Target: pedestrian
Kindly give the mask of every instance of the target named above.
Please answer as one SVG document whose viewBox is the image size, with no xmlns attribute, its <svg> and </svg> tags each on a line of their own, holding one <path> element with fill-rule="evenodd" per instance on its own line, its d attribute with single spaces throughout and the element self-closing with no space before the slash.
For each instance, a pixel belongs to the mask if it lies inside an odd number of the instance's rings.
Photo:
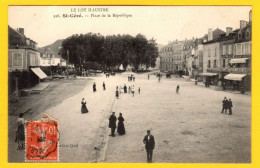
<svg viewBox="0 0 260 168">
<path fill-rule="evenodd" d="M 128 91 L 129 95 L 131 92 L 131 87 L 129 86 Z"/>
<path fill-rule="evenodd" d="M 119 94 L 118 87 L 117 85 L 116 92 L 116 98 L 119 99 Z"/>
<path fill-rule="evenodd" d="M 145 144 L 145 148 L 147 153 L 147 162 L 150 163 L 152 162 L 152 159 L 153 151 L 155 147 L 155 142 L 154 137 L 155 136 L 151 135 L 150 130 L 147 130 L 147 135 L 144 137 L 143 142 Z"/>
<path fill-rule="evenodd" d="M 150 77 L 148 73 L 148 81 Z"/>
<path fill-rule="evenodd" d="M 180 89 L 179 85 L 177 85 L 176 90 L 177 95 L 179 93 L 179 89 Z"/>
<path fill-rule="evenodd" d="M 221 114 L 222 112 L 223 114 L 224 110 L 226 115 L 227 110 L 228 101 L 225 96 L 224 99 L 222 102 L 222 109 Z"/>
<path fill-rule="evenodd" d="M 116 125 L 117 117 L 116 119 L 115 112 L 112 112 L 112 114 L 109 118 L 109 128 L 111 128 L 111 135 L 110 136 L 114 137 L 115 136 L 114 132 L 115 134 Z"/>
<path fill-rule="evenodd" d="M 229 99 L 228 103 L 229 115 L 232 115 L 232 107 L 233 107 L 231 99 Z"/>
<path fill-rule="evenodd" d="M 125 133 L 125 129 L 124 125 L 123 121 L 124 123 L 124 118 L 122 117 L 122 113 L 120 113 L 118 118 L 118 122 L 117 133 L 120 135 L 124 135 Z"/>
<path fill-rule="evenodd" d="M 135 76 L 133 76 L 133 82 L 135 82 Z"/>
<path fill-rule="evenodd" d="M 106 90 L 105 82 L 103 82 L 103 90 Z"/>
<path fill-rule="evenodd" d="M 160 79 L 161 79 L 159 75 L 158 80 L 159 84 L 160 83 Z"/>
<path fill-rule="evenodd" d="M 24 113 L 20 113 L 17 121 L 18 125 L 18 130 L 17 128 L 15 142 L 19 143 L 18 144 L 17 150 L 24 150 L 25 148 L 25 128 L 24 130 L 25 121 L 23 117 Z"/>
<path fill-rule="evenodd" d="M 84 98 L 82 98 L 81 105 L 82 103 L 81 110 L 82 114 L 85 113 L 89 112 L 88 111 L 88 110 L 86 106 L 86 102 Z"/>
<path fill-rule="evenodd" d="M 93 92 L 96 92 L 96 85 L 94 81 L 93 86 Z"/>
<path fill-rule="evenodd" d="M 127 91 L 127 87 L 125 83 L 124 88 L 124 92 L 126 95 Z"/>
<path fill-rule="evenodd" d="M 140 95 L 140 91 L 141 91 L 139 86 L 138 91 Z"/>
<path fill-rule="evenodd" d="M 121 94 L 122 93 L 121 86 L 119 86 L 119 93 Z"/>
<path fill-rule="evenodd" d="M 132 94 L 134 98 L 135 89 L 133 84 L 131 91 L 132 89 Z"/>
</svg>

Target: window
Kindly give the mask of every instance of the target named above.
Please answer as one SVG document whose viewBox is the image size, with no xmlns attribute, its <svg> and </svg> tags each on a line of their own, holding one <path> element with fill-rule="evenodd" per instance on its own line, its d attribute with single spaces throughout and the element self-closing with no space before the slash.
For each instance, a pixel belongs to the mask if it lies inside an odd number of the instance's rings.
<svg viewBox="0 0 260 168">
<path fill-rule="evenodd" d="M 239 41 L 242 37 L 242 34 L 240 32 L 238 35 L 238 39 Z"/>
<path fill-rule="evenodd" d="M 225 68 L 225 59 L 223 59 L 223 68 Z"/>
<path fill-rule="evenodd" d="M 226 55 L 226 45 L 223 45 L 222 55 Z"/>
<path fill-rule="evenodd" d="M 214 62 L 214 66 L 212 67 L 216 68 L 217 65 L 215 64 L 217 64 L 215 59 Z"/>
<path fill-rule="evenodd" d="M 14 53 L 13 52 L 12 57 L 13 66 L 20 67 L 24 66 L 23 65 L 23 58 L 22 53 Z"/>
<path fill-rule="evenodd" d="M 216 58 L 217 52 L 217 47 L 215 47 L 213 51 L 213 54 Z"/>
<path fill-rule="evenodd" d="M 210 68 L 211 67 L 210 62 L 210 60 L 208 60 L 208 68 Z"/>
<path fill-rule="evenodd" d="M 245 54 L 249 54 L 249 44 L 247 42 L 245 45 Z"/>
<path fill-rule="evenodd" d="M 249 38 L 250 38 L 250 32 L 248 30 L 246 33 L 246 37 Z"/>
<path fill-rule="evenodd" d="M 33 53 L 28 53 L 29 59 L 30 61 L 30 65 L 36 65 L 36 61 L 35 54 Z"/>
<path fill-rule="evenodd" d="M 232 53 L 232 45 L 228 45 L 228 54 L 231 55 Z"/>
<path fill-rule="evenodd" d="M 242 54 L 245 54 L 245 45 L 243 44 L 241 44 L 242 48 Z"/>
<path fill-rule="evenodd" d="M 208 49 L 208 54 L 209 58 L 211 56 L 211 52 L 209 47 Z"/>
<path fill-rule="evenodd" d="M 236 55 L 241 55 L 241 44 L 237 44 L 236 47 Z"/>
</svg>

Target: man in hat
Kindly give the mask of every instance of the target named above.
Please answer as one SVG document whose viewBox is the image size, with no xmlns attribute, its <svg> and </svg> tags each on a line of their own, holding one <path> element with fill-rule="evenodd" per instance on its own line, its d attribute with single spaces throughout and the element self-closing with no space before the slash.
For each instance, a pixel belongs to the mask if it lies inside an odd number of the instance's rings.
<svg viewBox="0 0 260 168">
<path fill-rule="evenodd" d="M 233 107 L 231 99 L 229 99 L 228 103 L 229 115 L 232 115 L 232 107 Z"/>
<path fill-rule="evenodd" d="M 150 134 L 150 130 L 147 130 L 147 135 L 144 137 L 143 142 L 145 144 L 145 148 L 147 153 L 147 160 L 148 164 L 150 162 L 152 162 L 152 158 L 153 152 L 155 145 L 155 143 L 154 136 Z"/>
<path fill-rule="evenodd" d="M 228 105 L 228 101 L 225 96 L 224 99 L 222 102 L 222 112 L 220 113 L 223 113 L 225 109 L 225 114 L 226 114 Z"/>
<path fill-rule="evenodd" d="M 116 119 L 115 112 L 112 112 L 112 114 L 109 118 L 109 128 L 111 128 L 111 136 L 114 137 L 115 136 L 114 132 L 115 134 L 116 125 L 117 117 Z"/>
</svg>

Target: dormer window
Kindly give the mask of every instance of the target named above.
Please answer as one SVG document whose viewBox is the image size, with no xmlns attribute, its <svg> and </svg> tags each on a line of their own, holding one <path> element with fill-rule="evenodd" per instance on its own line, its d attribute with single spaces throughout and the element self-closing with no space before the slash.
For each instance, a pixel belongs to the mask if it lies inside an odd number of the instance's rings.
<svg viewBox="0 0 260 168">
<path fill-rule="evenodd" d="M 238 36 L 239 41 L 242 37 L 242 34 L 240 32 L 238 35 Z"/>
<path fill-rule="evenodd" d="M 250 32 L 248 30 L 246 33 L 246 37 L 249 38 L 250 38 Z"/>
</svg>

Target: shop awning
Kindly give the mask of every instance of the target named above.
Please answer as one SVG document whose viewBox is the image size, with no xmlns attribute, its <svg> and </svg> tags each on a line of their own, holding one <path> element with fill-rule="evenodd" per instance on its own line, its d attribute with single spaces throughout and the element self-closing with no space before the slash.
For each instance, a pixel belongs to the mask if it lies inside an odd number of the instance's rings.
<svg viewBox="0 0 260 168">
<path fill-rule="evenodd" d="M 245 74 L 229 74 L 225 76 L 224 79 L 230 80 L 241 81 L 243 80 L 241 79 L 247 75 Z"/>
<path fill-rule="evenodd" d="M 219 74 L 217 73 L 212 73 L 206 72 L 208 73 L 202 73 L 199 75 L 204 76 L 215 76 Z"/>
<path fill-rule="evenodd" d="M 236 59 L 231 59 L 230 62 L 231 64 L 240 63 L 246 63 L 246 60 L 250 58 L 238 58 Z"/>
<path fill-rule="evenodd" d="M 39 68 L 31 68 L 32 71 L 41 79 L 43 79 L 47 77 L 47 75 Z"/>
</svg>

